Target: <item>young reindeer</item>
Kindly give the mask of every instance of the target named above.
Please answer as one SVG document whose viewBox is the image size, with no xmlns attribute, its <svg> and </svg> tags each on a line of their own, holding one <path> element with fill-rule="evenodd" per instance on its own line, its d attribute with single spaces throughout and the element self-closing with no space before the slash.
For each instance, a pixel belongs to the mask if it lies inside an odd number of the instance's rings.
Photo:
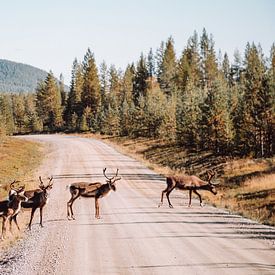
<svg viewBox="0 0 275 275">
<path fill-rule="evenodd" d="M 26 202 L 23 202 L 22 205 L 23 208 L 31 208 L 31 215 L 28 227 L 30 231 L 34 214 L 38 207 L 39 209 L 40 207 L 40 226 L 43 227 L 42 218 L 43 220 L 43 209 L 45 205 L 46 205 L 48 201 L 49 191 L 52 189 L 53 185 L 53 177 L 49 178 L 48 177 L 49 181 L 47 185 L 44 185 L 44 184 L 40 176 L 39 178 L 40 182 L 39 189 L 25 191 L 24 195 L 30 199 Z M 13 218 L 16 223 L 16 216 Z"/>
<path fill-rule="evenodd" d="M 74 221 L 75 219 L 73 212 L 72 206 L 75 200 L 80 197 L 94 197 L 95 199 L 95 218 L 100 219 L 99 212 L 99 198 L 101 198 L 107 195 L 111 190 L 116 191 L 116 189 L 115 182 L 121 179 L 121 177 L 118 177 L 118 173 L 119 169 L 118 168 L 115 175 L 111 178 L 107 177 L 105 173 L 106 172 L 106 168 L 103 169 L 103 174 L 107 180 L 105 184 L 98 182 L 93 183 L 81 182 L 72 183 L 69 187 L 70 193 L 71 193 L 71 197 L 69 201 L 67 203 L 67 217 L 70 221 L 71 217 Z"/>
<path fill-rule="evenodd" d="M 25 186 L 21 186 L 18 190 L 13 187 L 14 182 L 9 186 L 13 189 L 9 192 L 9 199 L 0 202 L 0 215 L 3 219 L 2 224 L 2 233 L 1 237 L 2 241 L 5 237 L 6 231 L 6 225 L 9 219 L 11 222 L 11 219 L 15 216 L 17 216 L 21 208 L 21 202 L 25 202 L 29 199 L 24 195 L 24 192 Z M 16 220 L 15 220 L 18 230 L 20 230 Z M 10 229 L 11 231 L 11 226 Z"/>
<path fill-rule="evenodd" d="M 211 171 L 207 172 L 208 176 L 208 180 L 204 181 L 199 178 L 198 177 L 193 175 L 189 176 L 188 175 L 184 176 L 168 176 L 166 179 L 167 187 L 162 192 L 161 196 L 161 200 L 158 206 L 159 208 L 163 203 L 163 197 L 165 193 L 169 204 L 169 208 L 173 208 L 169 198 L 170 193 L 176 188 L 176 189 L 185 190 L 189 190 L 189 203 L 188 207 L 192 206 L 191 205 L 192 191 L 199 197 L 200 202 L 200 206 L 202 206 L 202 202 L 201 195 L 196 191 L 199 190 L 205 190 L 209 191 L 215 195 L 217 194 L 216 188 L 215 187 L 217 184 L 212 183 L 211 180 L 215 175 L 215 173 Z"/>
</svg>

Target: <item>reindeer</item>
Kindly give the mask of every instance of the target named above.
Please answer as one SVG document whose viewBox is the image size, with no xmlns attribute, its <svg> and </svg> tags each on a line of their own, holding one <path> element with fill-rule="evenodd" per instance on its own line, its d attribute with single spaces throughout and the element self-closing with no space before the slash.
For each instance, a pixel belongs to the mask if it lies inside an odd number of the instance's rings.
<svg viewBox="0 0 275 275">
<path fill-rule="evenodd" d="M 162 192 L 161 196 L 161 200 L 158 206 L 159 208 L 163 203 L 163 197 L 165 192 L 169 205 L 170 208 L 174 208 L 170 201 L 169 196 L 172 191 L 176 188 L 176 189 L 185 190 L 189 190 L 189 203 L 188 207 L 191 207 L 192 190 L 199 198 L 200 202 L 200 206 L 202 206 L 202 202 L 201 195 L 196 191 L 199 190 L 205 190 L 209 191 L 215 195 L 217 194 L 216 188 L 214 187 L 218 184 L 211 183 L 211 179 L 215 176 L 215 172 L 210 171 L 206 173 L 208 174 L 208 180 L 204 181 L 199 178 L 198 177 L 193 175 L 189 176 L 188 175 L 184 176 L 168 176 L 166 179 L 167 187 Z"/>
<path fill-rule="evenodd" d="M 11 190 L 9 193 L 9 199 L 0 202 L 0 215 L 3 219 L 2 224 L 2 234 L 1 239 L 2 241 L 5 237 L 6 231 L 6 225 L 8 221 L 9 220 L 13 219 L 13 217 L 17 216 L 20 211 L 22 202 L 26 202 L 28 199 L 24 194 L 24 192 L 25 186 L 21 186 L 19 189 L 15 189 L 13 185 L 15 181 L 14 182 L 10 184 Z M 20 230 L 16 218 L 15 220 L 16 225 L 18 229 L 19 230 Z M 11 230 L 11 222 L 10 224 L 10 232 Z"/>
<path fill-rule="evenodd" d="M 31 215 L 28 227 L 29 230 L 31 230 L 31 227 L 34 214 L 37 208 L 40 208 L 40 226 L 43 227 L 42 219 L 43 217 L 43 209 L 45 205 L 46 205 L 48 201 L 49 191 L 52 189 L 53 185 L 53 177 L 47 179 L 50 181 L 45 186 L 40 176 L 39 178 L 40 182 L 39 189 L 29 190 L 30 191 L 25 191 L 25 196 L 29 198 L 28 202 L 23 202 L 22 205 L 23 208 L 31 208 Z M 14 216 L 13 219 L 16 223 L 16 216 Z"/>
<path fill-rule="evenodd" d="M 118 173 L 119 169 L 118 168 L 115 175 L 111 178 L 107 177 L 105 173 L 106 172 L 106 168 L 103 169 L 103 174 L 107 180 L 105 184 L 98 182 L 93 183 L 81 182 L 72 183 L 69 187 L 70 193 L 71 193 L 71 197 L 69 201 L 67 203 L 67 217 L 70 221 L 71 217 L 74 221 L 75 219 L 73 212 L 72 206 L 75 200 L 80 197 L 94 197 L 95 199 L 95 218 L 100 219 L 99 212 L 99 198 L 101 198 L 107 195 L 111 190 L 116 191 L 116 189 L 115 182 L 121 179 L 121 177 L 118 177 Z"/>
</svg>

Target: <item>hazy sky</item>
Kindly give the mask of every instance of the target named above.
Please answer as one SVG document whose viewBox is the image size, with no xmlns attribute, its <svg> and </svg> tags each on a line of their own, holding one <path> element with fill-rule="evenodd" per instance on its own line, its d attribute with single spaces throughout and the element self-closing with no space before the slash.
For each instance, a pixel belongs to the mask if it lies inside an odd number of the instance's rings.
<svg viewBox="0 0 275 275">
<path fill-rule="evenodd" d="M 94 53 L 98 65 L 104 60 L 108 65 L 113 64 L 124 69 L 127 64 L 138 59 L 141 52 L 147 53 L 151 46 L 154 51 L 159 47 L 161 40 L 166 41 L 170 35 L 174 38 L 177 55 L 181 53 L 185 46 L 188 39 L 196 29 L 200 36 L 204 26 L 208 33 L 212 33 L 214 38 L 216 51 L 228 52 L 230 59 L 237 48 L 243 53 L 247 42 L 260 43 L 264 51 L 265 55 L 269 55 L 270 47 L 275 41 L 275 0 L 112 0 L 43 0 L 0 0 L 0 58 L 29 64 L 48 71 L 52 70 L 57 77 L 62 72 L 66 83 L 69 84 L 72 63 L 75 57 L 82 61 L 88 46 Z"/>
</svg>

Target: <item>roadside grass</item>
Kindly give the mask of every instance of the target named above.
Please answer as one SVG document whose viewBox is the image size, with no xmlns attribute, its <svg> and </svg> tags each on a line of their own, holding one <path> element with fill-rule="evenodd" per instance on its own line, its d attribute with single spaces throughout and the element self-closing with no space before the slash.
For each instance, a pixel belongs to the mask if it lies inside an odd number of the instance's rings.
<svg viewBox="0 0 275 275">
<path fill-rule="evenodd" d="M 197 152 L 185 150 L 174 144 L 169 144 L 165 143 L 161 140 L 147 139 L 145 138 L 131 139 L 120 137 L 114 137 L 93 135 L 83 136 L 98 138 L 106 142 L 116 146 L 117 149 L 141 161 L 148 167 L 154 170 L 158 173 L 164 176 L 171 173 L 175 173 L 179 174 L 184 173 L 197 175 L 203 179 L 206 179 L 206 171 L 213 168 L 217 172 L 216 183 L 219 183 L 218 194 L 215 196 L 209 192 L 201 191 L 203 199 L 215 206 L 228 209 L 232 213 L 239 214 L 245 217 L 250 218 L 264 224 L 275 226 L 275 158 L 265 159 L 234 159 L 221 156 L 217 157 L 210 152 Z"/>
<path fill-rule="evenodd" d="M 41 143 L 37 143 L 28 141 L 22 139 L 11 137 L 5 137 L 0 140 L 0 200 L 5 200 L 7 197 L 10 185 L 11 182 L 15 179 L 21 182 L 16 185 L 25 185 L 26 189 L 30 189 L 38 186 L 38 180 L 33 178 L 34 171 L 40 165 L 43 158 L 44 147 Z M 13 235 L 9 231 L 9 225 L 7 226 L 6 239 L 0 243 L 0 250 L 4 249 L 8 247 L 18 239 L 22 237 L 23 232 L 23 228 L 25 228 L 29 217 L 29 210 L 24 213 L 19 213 L 20 216 L 18 220 L 19 225 L 22 229 L 19 233 L 14 223 L 13 226 Z M 2 226 L 2 220 L 1 223 Z"/>
</svg>

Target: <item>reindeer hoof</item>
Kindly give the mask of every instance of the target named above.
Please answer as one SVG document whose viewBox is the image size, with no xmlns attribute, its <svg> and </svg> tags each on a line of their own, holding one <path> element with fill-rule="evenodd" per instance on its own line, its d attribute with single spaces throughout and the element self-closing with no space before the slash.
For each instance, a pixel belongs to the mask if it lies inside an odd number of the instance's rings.
<svg viewBox="0 0 275 275">
<path fill-rule="evenodd" d="M 159 205 L 158 203 L 158 208 L 162 206 L 162 203 L 160 203 Z"/>
<path fill-rule="evenodd" d="M 171 208 L 173 208 L 173 206 L 171 205 L 168 206 Z"/>
<path fill-rule="evenodd" d="M 191 208 L 191 205 L 188 205 L 189 208 Z"/>
</svg>

